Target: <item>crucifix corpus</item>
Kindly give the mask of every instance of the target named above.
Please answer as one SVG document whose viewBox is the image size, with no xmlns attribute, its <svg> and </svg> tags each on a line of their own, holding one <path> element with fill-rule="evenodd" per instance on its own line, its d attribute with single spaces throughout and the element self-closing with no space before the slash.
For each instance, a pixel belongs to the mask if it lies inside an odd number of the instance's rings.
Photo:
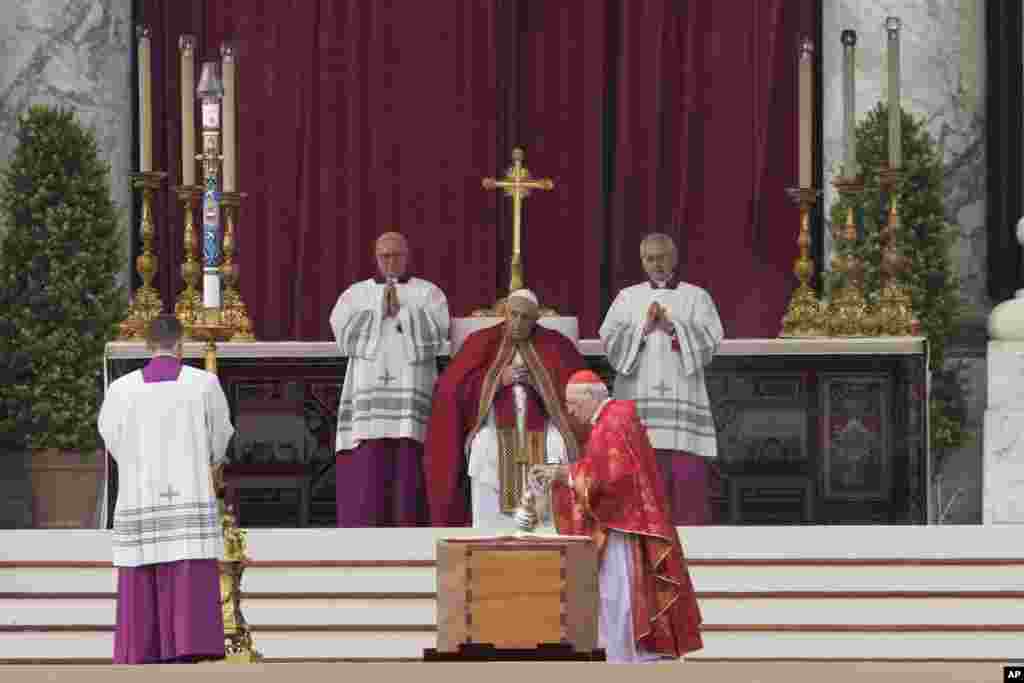
<svg viewBox="0 0 1024 683">
<path fill-rule="evenodd" d="M 521 254 L 522 210 L 524 201 L 533 190 L 551 190 L 555 187 L 551 178 L 532 178 L 527 168 L 523 165 L 524 151 L 519 147 L 513 149 L 512 155 L 513 163 L 507 170 L 505 177 L 501 179 L 483 178 L 482 187 L 487 190 L 501 189 L 512 199 L 513 217 L 513 251 L 510 266 L 510 280 L 509 293 L 524 287 Z M 473 316 L 503 316 L 505 298 L 498 301 L 492 309 L 474 311 Z M 541 315 L 557 315 L 552 309 L 541 309 Z"/>
</svg>

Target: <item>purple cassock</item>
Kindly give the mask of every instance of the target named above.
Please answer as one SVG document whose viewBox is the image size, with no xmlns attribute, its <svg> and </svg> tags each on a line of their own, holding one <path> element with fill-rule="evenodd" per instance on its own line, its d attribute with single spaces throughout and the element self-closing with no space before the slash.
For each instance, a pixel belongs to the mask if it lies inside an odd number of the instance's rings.
<svg viewBox="0 0 1024 683">
<path fill-rule="evenodd" d="M 670 520 L 673 526 L 698 526 L 714 524 L 714 513 L 711 500 L 713 494 L 719 486 L 719 476 L 717 468 L 706 458 L 683 451 L 658 449 L 655 453 L 664 480 L 671 509 Z"/>
<path fill-rule="evenodd" d="M 182 663 L 225 658 L 223 615 L 221 611 L 219 562 L 215 559 L 185 560 L 134 567 L 118 567 L 118 593 L 113 663 L 118 664 Z M 155 357 L 143 369 L 144 383 L 176 381 L 182 368 L 179 360 L 169 357 Z"/>
<path fill-rule="evenodd" d="M 427 525 L 429 518 L 427 510 L 423 466 L 423 445 L 413 438 L 384 438 L 363 440 L 355 449 L 338 452 L 336 460 L 337 527 L 408 527 Z"/>
</svg>

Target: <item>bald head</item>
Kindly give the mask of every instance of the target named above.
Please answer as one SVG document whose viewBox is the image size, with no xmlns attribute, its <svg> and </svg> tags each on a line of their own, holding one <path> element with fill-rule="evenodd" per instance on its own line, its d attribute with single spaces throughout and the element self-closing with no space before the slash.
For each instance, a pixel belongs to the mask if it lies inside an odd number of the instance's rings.
<svg viewBox="0 0 1024 683">
<path fill-rule="evenodd" d="M 650 279 L 657 282 L 664 282 L 670 279 L 677 264 L 677 252 L 674 240 L 669 235 L 662 233 L 653 233 L 648 235 L 641 241 L 640 248 L 642 263 L 645 271 Z"/>
<path fill-rule="evenodd" d="M 399 232 L 386 232 L 377 239 L 375 245 L 375 254 L 380 274 L 387 279 L 399 278 L 405 275 L 408 263 L 409 249 L 407 239 Z"/>
</svg>

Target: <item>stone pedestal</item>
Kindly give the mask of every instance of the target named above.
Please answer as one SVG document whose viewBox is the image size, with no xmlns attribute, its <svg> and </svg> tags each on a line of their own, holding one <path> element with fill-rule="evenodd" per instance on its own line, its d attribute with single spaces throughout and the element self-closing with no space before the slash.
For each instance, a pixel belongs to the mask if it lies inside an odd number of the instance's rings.
<svg viewBox="0 0 1024 683">
<path fill-rule="evenodd" d="M 1024 340 L 994 340 L 988 344 L 988 400 L 984 423 L 984 456 L 983 467 L 984 479 L 983 520 L 985 524 L 1024 524 Z"/>
</svg>

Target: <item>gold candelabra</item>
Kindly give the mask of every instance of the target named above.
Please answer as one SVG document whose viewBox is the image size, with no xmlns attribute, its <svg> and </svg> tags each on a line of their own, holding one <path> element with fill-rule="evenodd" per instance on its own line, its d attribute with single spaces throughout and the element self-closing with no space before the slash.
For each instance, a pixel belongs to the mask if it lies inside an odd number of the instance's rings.
<svg viewBox="0 0 1024 683">
<path fill-rule="evenodd" d="M 224 207 L 225 227 L 223 238 L 224 260 L 220 268 L 225 286 L 222 305 L 225 323 L 235 331 L 230 341 L 237 342 L 248 342 L 255 341 L 252 322 L 237 286 L 240 271 L 234 260 L 237 218 L 242 200 L 247 196 L 243 193 L 233 192 L 222 192 L 221 201 Z"/>
<path fill-rule="evenodd" d="M 825 312 L 830 336 L 855 337 L 873 334 L 869 328 L 870 316 L 862 288 L 863 284 L 864 266 L 853 250 L 857 240 L 857 230 L 852 203 L 863 190 L 863 181 L 859 178 L 837 178 L 833 184 L 840 193 L 852 202 L 848 207 L 845 225 L 833 225 L 833 240 L 832 270 L 840 277 L 840 283 L 832 292 Z"/>
<path fill-rule="evenodd" d="M 881 171 L 879 179 L 881 189 L 889 195 L 888 221 L 880 233 L 882 257 L 881 265 L 882 283 L 878 306 L 878 333 L 883 335 L 904 336 L 913 334 L 919 325 L 913 313 L 911 298 L 900 281 L 900 277 L 906 267 L 906 259 L 900 254 L 896 244 L 896 238 L 899 227 L 898 203 L 896 197 L 902 171 L 889 167 L 887 163 Z"/>
<path fill-rule="evenodd" d="M 144 284 L 135 293 L 130 305 L 127 317 L 119 326 L 118 339 L 125 340 L 144 337 L 148 323 L 163 312 L 163 304 L 158 291 L 151 285 L 158 268 L 158 263 L 153 247 L 155 232 L 152 209 L 154 192 L 159 189 L 168 173 L 163 172 L 141 172 L 131 174 L 133 187 L 142 189 L 142 212 L 140 224 L 140 233 L 143 243 L 143 250 L 136 260 L 136 268 Z"/>
<path fill-rule="evenodd" d="M 793 271 L 797 278 L 799 285 L 794 291 L 782 323 L 781 337 L 817 337 L 826 335 L 826 324 L 823 318 L 823 308 L 810 284 L 815 262 L 809 257 L 810 242 L 809 219 L 810 211 L 817 199 L 817 191 L 812 188 L 788 188 L 787 193 L 798 204 L 800 211 L 800 225 L 797 242 L 799 250 L 799 255 L 794 264 Z"/>
<path fill-rule="evenodd" d="M 195 215 L 203 193 L 201 186 L 176 186 L 174 189 L 184 209 L 184 228 L 183 235 L 185 260 L 181 267 L 181 273 L 186 287 L 178 296 L 175 308 L 175 314 L 183 326 L 188 337 L 192 336 L 191 328 L 196 323 L 201 321 L 202 315 L 201 282 L 202 266 L 197 256 Z"/>
</svg>

